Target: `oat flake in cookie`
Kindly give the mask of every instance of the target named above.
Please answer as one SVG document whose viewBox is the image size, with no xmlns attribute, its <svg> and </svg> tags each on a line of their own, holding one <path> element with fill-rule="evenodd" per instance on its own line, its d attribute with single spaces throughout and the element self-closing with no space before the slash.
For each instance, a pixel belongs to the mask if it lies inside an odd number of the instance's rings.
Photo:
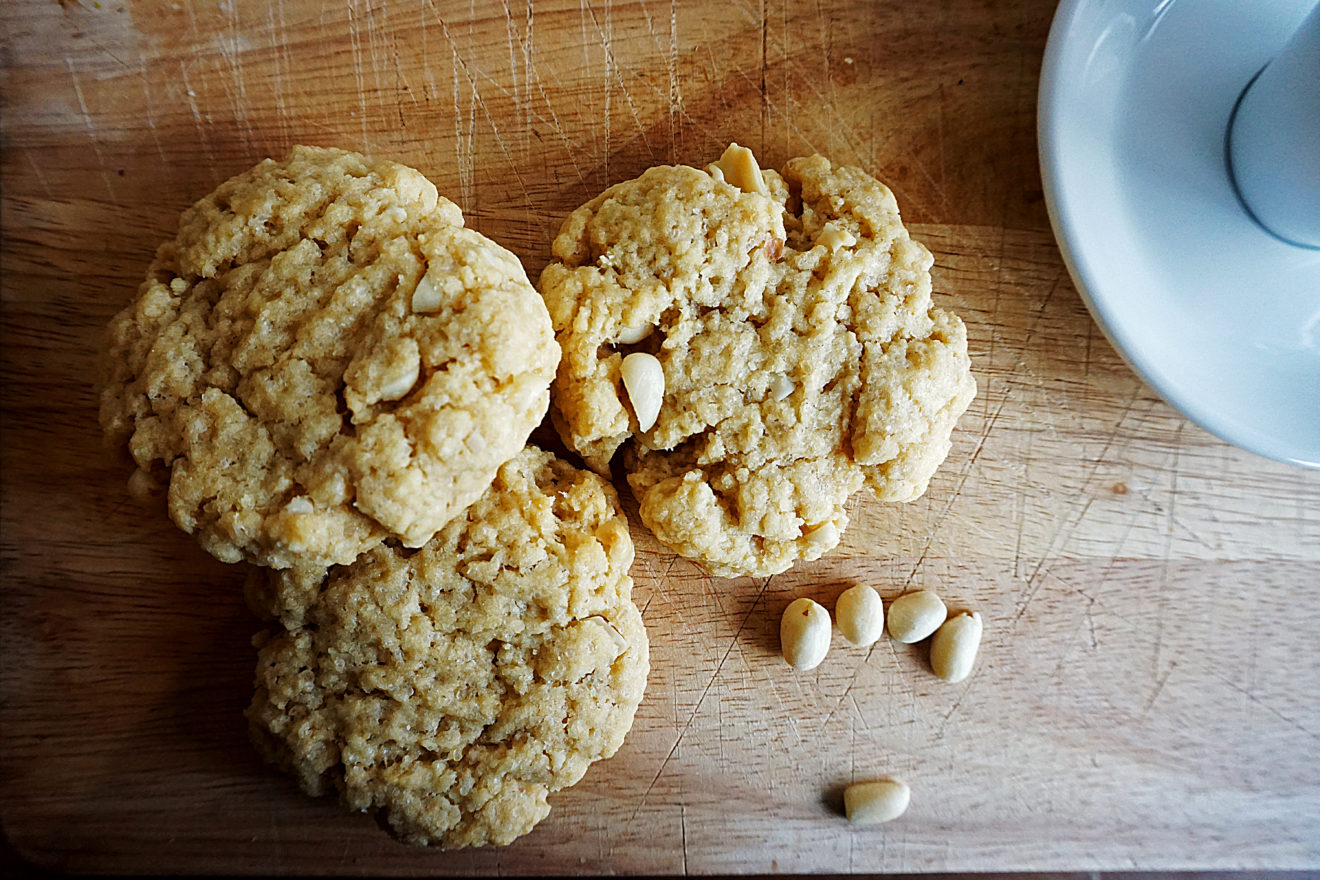
<svg viewBox="0 0 1320 880">
<path fill-rule="evenodd" d="M 648 667 L 648 642 L 639 612 L 631 599 L 633 547 L 613 489 L 597 476 L 530 447 L 502 467 L 487 493 L 419 550 L 409 553 L 389 543 L 320 578 L 266 569 L 250 598 L 262 612 L 279 617 L 287 630 L 260 635 L 256 693 L 248 714 L 257 748 L 316 795 L 337 789 L 347 808 L 381 810 L 396 835 L 410 843 L 452 847 L 510 843 L 548 815 L 547 794 L 578 782 L 593 761 L 613 755 L 624 739 L 643 693 Z"/>
<path fill-rule="evenodd" d="M 815 156 L 791 160 L 780 173 L 759 168 L 748 150 L 733 146 L 709 169 L 658 167 L 611 188 L 570 215 L 553 245 L 553 258 L 539 280 L 563 353 L 552 395 L 552 418 L 567 443 L 603 474 L 617 449 L 632 437 L 624 462 L 644 520 L 661 542 L 718 575 L 770 575 L 835 547 L 846 524 L 845 501 L 865 485 L 886 502 L 919 498 L 950 447 L 950 431 L 974 395 L 964 323 L 931 303 L 930 252 L 906 234 L 892 192 L 865 172 Z M 641 429 L 621 373 L 622 358 L 635 350 L 652 354 L 662 366 L 662 402 L 654 425 Z"/>
<path fill-rule="evenodd" d="M 513 254 L 464 226 L 460 210 L 414 169 L 339 150 L 296 147 L 283 162 L 267 160 L 230 180 L 181 215 L 177 237 L 161 246 L 135 301 L 114 318 L 108 330 L 100 421 L 113 442 L 126 442 L 139 469 L 130 485 L 168 484 L 168 510 L 176 523 L 222 561 L 246 560 L 273 567 L 346 563 L 389 536 L 418 547 L 485 490 L 498 467 L 518 452 L 543 416 L 558 354 L 544 306 Z"/>
</svg>

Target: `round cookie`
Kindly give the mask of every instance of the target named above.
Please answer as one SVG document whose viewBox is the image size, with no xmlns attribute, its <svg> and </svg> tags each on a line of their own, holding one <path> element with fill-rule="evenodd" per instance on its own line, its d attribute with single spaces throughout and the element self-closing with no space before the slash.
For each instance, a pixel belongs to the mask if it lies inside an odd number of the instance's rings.
<svg viewBox="0 0 1320 880">
<path fill-rule="evenodd" d="M 453 847 L 509 843 L 549 814 L 548 794 L 576 783 L 592 762 L 615 753 L 631 725 L 648 673 L 648 642 L 639 611 L 631 600 L 633 547 L 613 489 L 599 477 L 531 447 L 502 467 L 488 492 L 420 549 L 409 553 L 389 543 L 320 578 L 292 571 L 258 571 L 264 581 L 249 595 L 259 611 L 279 617 L 288 631 L 260 635 L 256 693 L 248 714 L 257 748 L 316 796 L 337 788 L 347 808 L 381 810 L 395 834 L 408 843 Z"/>
<path fill-rule="evenodd" d="M 544 414 L 558 352 L 542 302 L 513 254 L 464 226 L 460 210 L 414 169 L 340 150 L 296 147 L 282 163 L 268 160 L 226 182 L 181 215 L 177 237 L 161 246 L 135 301 L 112 319 L 107 336 L 101 422 L 112 442 L 126 443 L 139 468 L 129 485 L 143 491 L 167 482 L 169 515 L 217 558 L 274 566 L 343 564 L 390 536 L 417 547 L 485 490 L 499 465 L 515 455 Z"/>
<path fill-rule="evenodd" d="M 845 503 L 863 485 L 887 502 L 919 498 L 949 449 L 951 429 L 976 392 L 961 319 L 931 304 L 930 252 L 907 235 L 890 190 L 860 169 L 834 165 L 820 156 L 791 160 L 781 173 L 759 169 L 749 151 L 734 145 L 710 168 L 658 167 L 604 192 L 567 218 L 539 284 L 564 353 L 552 391 L 552 417 L 565 442 L 604 474 L 616 449 L 632 437 L 624 464 L 644 521 L 662 543 L 720 576 L 771 575 L 835 547 L 847 522 Z M 663 401 L 654 425 L 642 431 L 621 377 L 622 357 L 636 350 L 656 357 L 664 373 Z"/>
</svg>

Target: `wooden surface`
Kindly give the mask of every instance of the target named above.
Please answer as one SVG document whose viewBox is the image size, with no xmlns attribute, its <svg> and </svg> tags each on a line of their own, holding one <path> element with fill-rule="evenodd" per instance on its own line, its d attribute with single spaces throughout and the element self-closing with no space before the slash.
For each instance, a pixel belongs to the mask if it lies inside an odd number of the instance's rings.
<svg viewBox="0 0 1320 880">
<path fill-rule="evenodd" d="M 14 2 L 3 4 L 3 577 L 0 817 L 10 843 L 37 864 L 76 871 L 342 874 L 811 872 L 1028 869 L 1320 867 L 1320 476 L 1238 452 L 1187 423 L 1133 376 L 1091 322 L 1060 260 L 1042 202 L 1034 145 L 1034 90 L 1053 3 L 1040 0 L 905 2 L 551 3 L 535 7 L 434 2 Z M 505 850 L 440 853 L 395 844 L 370 819 L 306 797 L 253 756 L 240 713 L 250 694 L 254 623 L 240 601 L 241 569 L 214 562 L 172 526 L 129 503 L 123 465 L 101 450 L 94 412 L 94 354 L 101 326 L 127 301 L 180 211 L 225 178 L 300 141 L 359 149 L 418 166 L 463 207 L 473 226 L 515 250 L 535 278 L 560 219 L 602 188 L 660 162 L 706 163 L 734 139 L 771 165 L 813 150 L 865 167 L 890 183 L 915 234 L 935 251 L 937 296 L 967 319 L 980 394 L 959 426 L 951 455 L 923 500 L 895 508 L 856 498 L 852 525 L 837 553 L 768 580 L 714 580 L 662 550 L 638 524 L 637 591 L 651 634 L 654 665 L 645 702 L 622 752 L 553 799 L 554 813 L 529 836 Z M 800 594 L 827 602 L 858 579 L 890 596 L 919 585 L 984 614 L 987 635 L 976 674 L 957 686 L 933 678 L 920 650 L 882 641 L 867 652 L 841 642 L 815 673 L 793 674 L 776 655 L 779 611 Z M 910 781 L 913 805 L 902 820 L 880 829 L 852 829 L 838 815 L 844 782 L 889 773 Z"/>
</svg>

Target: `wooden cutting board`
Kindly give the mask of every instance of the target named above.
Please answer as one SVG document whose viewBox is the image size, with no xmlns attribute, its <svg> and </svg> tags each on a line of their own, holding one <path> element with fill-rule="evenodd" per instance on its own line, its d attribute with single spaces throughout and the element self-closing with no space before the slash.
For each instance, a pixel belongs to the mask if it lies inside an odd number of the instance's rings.
<svg viewBox="0 0 1320 880">
<path fill-rule="evenodd" d="M 1036 82 L 1053 4 L 1045 0 L 913 2 L 548 3 L 346 2 L 31 2 L 3 5 L 3 578 L 0 817 L 11 845 L 35 864 L 80 872 L 373 874 L 802 872 L 1320 866 L 1320 475 L 1241 453 L 1188 424 L 1135 378 L 1092 324 L 1059 257 L 1042 202 L 1034 140 Z M 858 496 L 840 549 L 769 580 L 715 580 L 660 548 L 635 519 L 637 592 L 652 638 L 653 673 L 631 735 L 616 758 L 595 766 L 533 833 L 507 849 L 445 853 L 397 845 L 370 819 L 306 797 L 253 756 L 240 714 L 250 695 L 256 624 L 241 604 L 242 569 L 211 560 L 185 535 L 127 500 L 124 466 L 101 450 L 92 387 L 99 329 L 127 301 L 180 211 L 229 176 L 301 142 L 349 147 L 417 166 L 463 207 L 472 225 L 516 251 L 535 278 L 562 217 L 605 187 L 661 162 L 705 164 L 735 139 L 772 166 L 813 150 L 866 168 L 890 184 L 914 233 L 935 252 L 937 299 L 966 318 L 980 394 L 960 424 L 949 458 L 921 501 L 892 507 Z M 958 686 L 934 678 L 921 651 L 884 640 L 864 651 L 841 642 L 814 673 L 793 673 L 777 656 L 777 618 L 794 596 L 826 602 L 859 580 L 887 596 L 924 586 L 984 615 L 987 633 L 976 674 Z M 844 783 L 889 774 L 912 784 L 912 808 L 892 826 L 855 830 L 838 815 Z"/>
</svg>

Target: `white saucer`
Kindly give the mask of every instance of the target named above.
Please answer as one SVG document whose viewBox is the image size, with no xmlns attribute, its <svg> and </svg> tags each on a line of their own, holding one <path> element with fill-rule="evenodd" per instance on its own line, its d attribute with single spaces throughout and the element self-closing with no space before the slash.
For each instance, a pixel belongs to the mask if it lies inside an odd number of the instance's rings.
<svg viewBox="0 0 1320 880">
<path fill-rule="evenodd" d="M 1231 443 L 1275 459 L 1320 468 L 1320 250 L 1286 244 L 1255 224 L 1238 200 L 1225 161 L 1225 135 L 1232 110 L 1243 88 L 1282 46 L 1317 0 L 1062 0 L 1053 22 L 1044 59 L 1038 107 L 1038 135 L 1045 195 L 1056 236 L 1077 288 L 1107 337 L 1146 382 L 1193 421 Z"/>
</svg>

